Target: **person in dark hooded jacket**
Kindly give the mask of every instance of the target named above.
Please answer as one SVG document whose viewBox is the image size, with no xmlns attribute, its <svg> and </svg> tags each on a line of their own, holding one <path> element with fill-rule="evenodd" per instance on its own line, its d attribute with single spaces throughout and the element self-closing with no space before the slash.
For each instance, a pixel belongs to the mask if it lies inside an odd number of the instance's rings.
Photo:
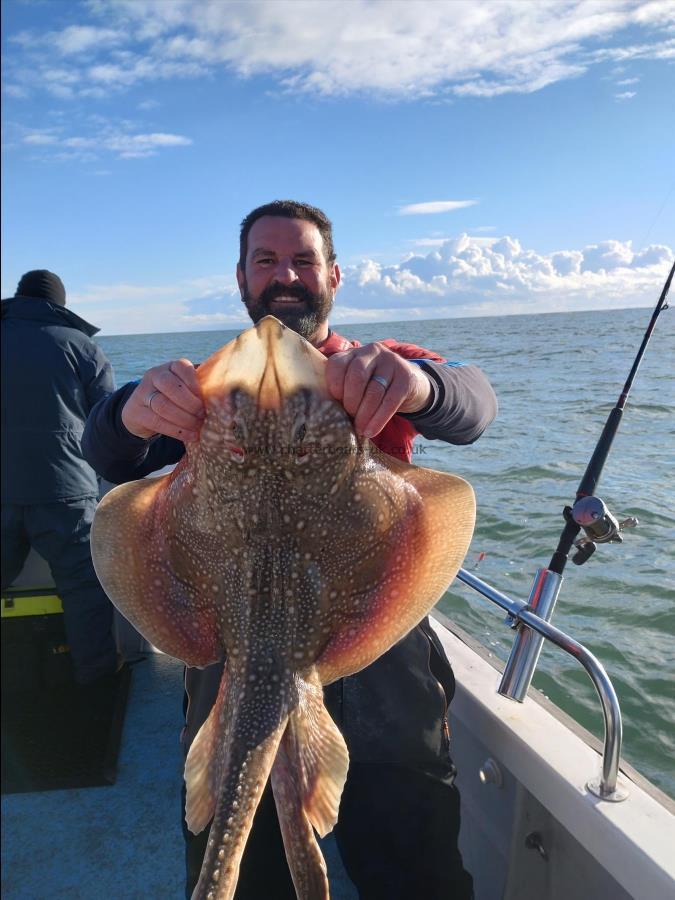
<svg viewBox="0 0 675 900">
<path fill-rule="evenodd" d="M 98 494 L 97 474 L 83 459 L 79 443 L 90 408 L 115 389 L 111 365 L 92 337 L 99 330 L 66 308 L 65 288 L 59 277 L 46 270 L 34 270 L 21 277 L 15 296 L 2 302 L 2 454 L 1 475 L 2 497 L 2 591 L 16 579 L 32 546 L 48 562 L 63 606 L 65 629 L 71 652 L 75 681 L 83 685 L 98 683 L 116 671 L 117 655 L 112 631 L 113 609 L 98 581 L 91 560 L 89 536 Z"/>
</svg>

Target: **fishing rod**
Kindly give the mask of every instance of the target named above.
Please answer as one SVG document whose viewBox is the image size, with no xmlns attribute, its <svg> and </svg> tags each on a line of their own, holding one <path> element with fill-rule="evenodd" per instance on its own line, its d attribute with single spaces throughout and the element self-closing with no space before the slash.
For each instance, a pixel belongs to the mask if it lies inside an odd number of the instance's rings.
<svg viewBox="0 0 675 900">
<path fill-rule="evenodd" d="M 616 405 L 609 416 L 578 489 L 574 505 L 563 510 L 565 525 L 549 566 L 537 570 L 527 603 L 523 607 L 546 623 L 550 623 L 563 581 L 563 571 L 573 545 L 578 549 L 572 561 L 579 565 L 585 562 L 595 550 L 596 544 L 622 540 L 621 530 L 638 524 L 632 517 L 618 523 L 599 497 L 593 495 L 617 431 L 630 390 L 659 316 L 667 306 L 666 301 L 675 270 L 674 264 L 666 281 L 637 355 Z M 536 667 L 544 638 L 526 625 L 520 616 L 509 615 L 507 620 L 517 633 L 498 688 L 499 693 L 521 702 L 526 698 Z M 459 579 L 483 594 L 485 586 L 464 570 L 460 570 Z M 585 535 L 581 540 L 575 540 L 583 527 Z"/>
<path fill-rule="evenodd" d="M 637 520 L 631 517 L 621 522 L 617 521 L 600 498 L 593 495 L 620 423 L 629 392 L 660 313 L 667 308 L 666 299 L 675 271 L 675 263 L 667 279 L 626 382 L 615 407 L 610 413 L 597 445 L 578 488 L 574 505 L 564 509 L 565 526 L 548 568 L 541 568 L 537 570 L 526 608 L 549 624 L 563 583 L 563 571 L 572 546 L 578 547 L 572 561 L 579 565 L 585 562 L 595 550 L 596 544 L 622 540 L 621 529 L 637 525 Z M 542 636 L 523 624 L 523 620 L 517 617 L 510 617 L 510 624 L 517 629 L 517 634 L 498 689 L 499 693 L 521 702 L 525 699 L 537 664 L 543 641 Z M 581 540 L 574 542 L 583 527 L 585 535 Z M 470 582 L 464 577 L 465 584 Z"/>
<path fill-rule="evenodd" d="M 594 494 L 614 439 L 622 419 L 624 409 L 634 380 L 659 316 L 668 306 L 666 300 L 675 271 L 675 263 L 670 271 L 625 384 L 615 406 L 609 415 L 598 442 L 579 485 L 573 506 L 566 506 L 562 512 L 566 522 L 548 568 L 561 576 L 572 548 L 576 545 L 577 551 L 571 560 L 577 565 L 581 565 L 587 561 L 595 550 L 598 543 L 622 542 L 622 530 L 638 525 L 637 519 L 629 517 L 620 522 L 611 514 L 602 500 Z M 575 540 L 583 527 L 585 534 L 581 539 Z"/>
<path fill-rule="evenodd" d="M 616 693 L 602 665 L 587 649 L 553 626 L 550 622 L 563 581 L 562 573 L 573 545 L 578 549 L 571 560 L 579 566 L 587 561 L 599 543 L 620 542 L 622 529 L 637 525 L 637 520 L 631 517 L 619 523 L 594 493 L 620 423 L 629 393 L 660 313 L 668 307 L 666 300 L 675 272 L 675 263 L 670 271 L 630 372 L 616 405 L 611 411 L 577 490 L 574 505 L 563 509 L 565 525 L 548 568 L 538 568 L 527 603 L 512 600 L 466 570 L 460 569 L 458 579 L 507 611 L 507 623 L 516 630 L 516 636 L 498 687 L 498 694 L 520 702 L 525 701 L 536 667 L 544 639 L 551 640 L 582 664 L 591 678 L 602 705 L 605 727 L 605 736 L 601 777 L 588 782 L 586 786 L 590 793 L 606 801 L 617 802 L 626 798 L 628 792 L 617 784 L 622 738 L 621 713 Z M 577 536 L 583 527 L 585 535 L 578 541 Z"/>
</svg>

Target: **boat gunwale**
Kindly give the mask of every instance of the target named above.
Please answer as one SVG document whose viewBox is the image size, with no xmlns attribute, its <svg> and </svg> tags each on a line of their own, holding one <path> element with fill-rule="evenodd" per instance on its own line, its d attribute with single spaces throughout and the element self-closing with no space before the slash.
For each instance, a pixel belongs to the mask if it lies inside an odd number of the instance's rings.
<svg viewBox="0 0 675 900">
<path fill-rule="evenodd" d="M 531 686 L 526 696 L 548 712 L 601 757 L 604 743 L 549 698 L 538 688 Z M 463 629 L 438 609 L 434 609 L 430 616 L 493 668 L 499 675 L 503 673 L 504 663 L 482 643 Z M 672 814 L 675 815 L 675 800 L 647 778 L 621 757 L 619 771 L 633 783 Z"/>
</svg>

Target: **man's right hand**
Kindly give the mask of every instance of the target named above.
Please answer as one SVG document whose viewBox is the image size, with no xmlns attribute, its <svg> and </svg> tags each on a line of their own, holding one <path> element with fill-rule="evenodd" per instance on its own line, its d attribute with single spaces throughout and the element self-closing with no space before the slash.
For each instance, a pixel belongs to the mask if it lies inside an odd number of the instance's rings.
<svg viewBox="0 0 675 900">
<path fill-rule="evenodd" d="M 188 359 L 179 359 L 148 370 L 123 407 L 121 415 L 122 422 L 129 432 L 139 437 L 147 439 L 157 434 L 163 434 L 185 442 L 196 441 L 204 418 L 204 407 L 194 365 Z"/>
</svg>

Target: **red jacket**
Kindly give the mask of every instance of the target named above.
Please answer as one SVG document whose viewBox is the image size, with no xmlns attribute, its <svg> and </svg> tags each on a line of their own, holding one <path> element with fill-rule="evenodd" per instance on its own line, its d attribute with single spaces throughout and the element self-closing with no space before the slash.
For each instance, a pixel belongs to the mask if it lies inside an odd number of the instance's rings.
<svg viewBox="0 0 675 900">
<path fill-rule="evenodd" d="M 408 462 L 412 462 L 412 451 L 414 438 L 418 433 L 413 424 L 404 418 L 395 414 L 380 433 L 373 438 L 373 443 L 380 449 L 388 454 Z M 446 360 L 434 352 L 419 347 L 413 344 L 401 343 L 391 339 L 386 339 L 379 342 L 394 352 L 406 359 L 426 359 L 443 364 Z M 360 341 L 346 339 L 332 330 L 325 341 L 316 348 L 328 358 L 335 353 L 360 347 Z"/>
</svg>

